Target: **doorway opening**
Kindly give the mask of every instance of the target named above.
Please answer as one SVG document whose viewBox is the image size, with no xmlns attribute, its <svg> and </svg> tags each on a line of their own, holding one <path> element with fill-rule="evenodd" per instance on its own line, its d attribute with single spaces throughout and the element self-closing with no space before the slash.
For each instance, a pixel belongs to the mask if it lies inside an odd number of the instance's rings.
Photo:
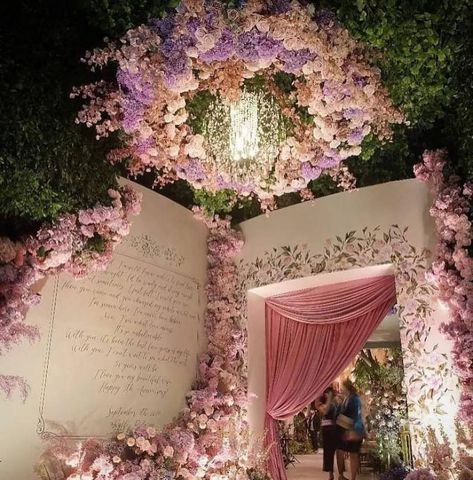
<svg viewBox="0 0 473 480">
<path fill-rule="evenodd" d="M 388 429 L 395 430 L 403 417 L 407 417 L 406 403 L 402 388 L 402 357 L 400 346 L 399 319 L 395 311 L 384 312 L 363 342 L 358 338 L 358 350 L 354 351 L 351 344 L 347 350 L 353 354 L 350 362 L 345 358 L 343 371 L 337 371 L 336 378 L 325 379 L 327 385 L 332 384 L 337 392 L 345 378 L 350 378 L 361 391 L 360 396 L 364 405 L 363 417 L 367 427 L 364 449 L 360 454 L 362 474 L 367 475 L 382 468 L 379 464 L 391 465 L 399 457 L 407 457 L 408 451 L 398 451 L 403 445 L 399 447 L 400 441 L 396 439 L 396 448 L 387 441 L 386 433 Z M 249 390 L 253 398 L 249 407 L 250 426 L 253 435 L 260 435 L 264 432 L 265 404 L 267 383 L 265 366 L 266 358 L 266 348 L 261 348 L 265 343 L 266 328 L 265 323 L 265 308 L 266 300 L 279 295 L 323 286 L 327 286 L 383 276 L 391 276 L 393 285 L 392 267 L 390 264 L 319 275 L 258 288 L 248 292 L 249 373 Z M 284 452 L 290 480 L 302 479 L 308 476 L 312 478 L 327 478 L 327 474 L 321 473 L 321 454 L 311 453 L 315 448 L 313 436 L 306 430 L 303 439 L 301 432 L 307 424 L 307 415 L 310 409 L 317 411 L 317 403 L 322 392 L 318 392 L 301 410 L 286 418 L 281 423 L 280 446 Z M 390 418 L 386 405 L 394 405 L 389 396 L 389 386 L 376 386 L 375 392 L 367 389 L 367 384 L 372 384 L 374 377 L 389 378 L 386 374 L 398 368 L 400 362 L 400 373 L 392 374 L 394 383 L 399 405 L 396 409 L 396 420 Z M 382 433 L 374 431 L 375 425 L 378 430 L 383 422 L 385 428 Z M 383 414 L 382 422 L 378 417 Z"/>
</svg>

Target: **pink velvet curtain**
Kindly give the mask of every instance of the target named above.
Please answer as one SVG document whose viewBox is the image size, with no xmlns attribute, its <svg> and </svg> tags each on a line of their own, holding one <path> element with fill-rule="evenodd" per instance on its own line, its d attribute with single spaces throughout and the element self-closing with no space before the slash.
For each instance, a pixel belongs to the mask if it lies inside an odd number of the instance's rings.
<svg viewBox="0 0 473 480">
<path fill-rule="evenodd" d="M 394 277 L 390 275 L 362 279 L 318 287 L 271 297 L 266 300 L 266 391 L 265 446 L 269 448 L 268 469 L 274 480 L 284 480 L 286 476 L 279 441 L 277 421 L 290 417 L 298 412 L 319 396 L 363 347 L 373 331 L 396 302 L 396 297 Z"/>
</svg>

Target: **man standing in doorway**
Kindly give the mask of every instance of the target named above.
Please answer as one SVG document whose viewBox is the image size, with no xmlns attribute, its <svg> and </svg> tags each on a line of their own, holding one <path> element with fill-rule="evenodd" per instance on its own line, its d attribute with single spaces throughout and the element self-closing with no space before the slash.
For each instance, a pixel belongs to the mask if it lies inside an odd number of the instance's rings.
<svg viewBox="0 0 473 480">
<path fill-rule="evenodd" d="M 321 421 L 320 415 L 318 411 L 312 403 L 306 419 L 307 425 L 307 430 L 311 443 L 314 452 L 317 453 L 319 448 L 319 436 Z"/>
</svg>

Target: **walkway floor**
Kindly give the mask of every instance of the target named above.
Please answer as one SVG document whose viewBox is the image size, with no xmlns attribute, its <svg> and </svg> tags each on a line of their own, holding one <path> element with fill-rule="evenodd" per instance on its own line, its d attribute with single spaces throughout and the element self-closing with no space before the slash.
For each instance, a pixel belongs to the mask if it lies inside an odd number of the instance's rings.
<svg viewBox="0 0 473 480">
<path fill-rule="evenodd" d="M 287 469 L 287 474 L 288 480 L 328 480 L 328 473 L 322 471 L 322 453 L 306 455 L 299 455 L 296 457 L 298 461 L 294 465 L 289 465 Z M 369 472 L 363 472 L 357 476 L 357 480 L 372 480 L 375 478 L 373 474 Z M 349 477 L 348 469 L 345 475 Z M 335 472 L 335 479 L 337 479 L 337 472 Z"/>
</svg>

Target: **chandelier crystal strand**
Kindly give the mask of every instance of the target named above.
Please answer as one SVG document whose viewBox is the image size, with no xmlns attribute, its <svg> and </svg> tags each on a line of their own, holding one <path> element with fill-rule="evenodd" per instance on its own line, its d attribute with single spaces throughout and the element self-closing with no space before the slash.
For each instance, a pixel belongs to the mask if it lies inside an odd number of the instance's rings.
<svg viewBox="0 0 473 480">
<path fill-rule="evenodd" d="M 245 90 L 242 94 L 240 101 L 238 103 L 230 105 L 230 149 L 233 161 L 250 160 L 255 158 L 259 151 L 258 107 L 259 103 L 259 95 L 256 93 L 250 93 Z"/>
<path fill-rule="evenodd" d="M 273 96 L 268 92 L 262 89 L 254 91 L 244 88 L 238 103 L 228 104 L 218 98 L 211 104 L 203 122 L 203 132 L 209 159 L 218 172 L 229 177 L 228 179 L 247 184 L 252 184 L 265 182 L 271 171 L 277 158 L 280 144 L 286 137 L 286 133 L 283 116 L 279 106 Z"/>
</svg>

